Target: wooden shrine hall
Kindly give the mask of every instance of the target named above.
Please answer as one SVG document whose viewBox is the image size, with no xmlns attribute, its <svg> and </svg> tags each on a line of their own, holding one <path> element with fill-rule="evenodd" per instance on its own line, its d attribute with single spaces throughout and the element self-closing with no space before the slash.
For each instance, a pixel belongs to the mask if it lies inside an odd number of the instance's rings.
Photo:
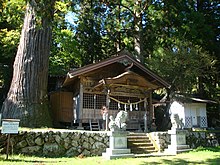
<svg viewBox="0 0 220 165">
<path fill-rule="evenodd" d="M 144 66 L 127 53 L 121 52 L 121 53 L 108 59 L 73 70 L 69 71 L 65 80 L 61 91 L 54 92 L 50 95 L 54 124 L 55 126 L 61 123 L 70 123 L 73 125 L 86 128 L 92 121 L 96 120 L 98 121 L 102 119 L 102 116 L 100 112 L 102 106 L 104 105 L 108 107 L 108 113 L 114 117 L 115 117 L 119 110 L 126 110 L 128 113 L 127 130 L 138 130 L 143 126 L 144 116 L 147 118 L 147 123 L 149 128 L 154 116 L 152 101 L 152 92 L 157 89 L 162 88 L 168 88 L 169 84 L 160 77 Z"/>
</svg>

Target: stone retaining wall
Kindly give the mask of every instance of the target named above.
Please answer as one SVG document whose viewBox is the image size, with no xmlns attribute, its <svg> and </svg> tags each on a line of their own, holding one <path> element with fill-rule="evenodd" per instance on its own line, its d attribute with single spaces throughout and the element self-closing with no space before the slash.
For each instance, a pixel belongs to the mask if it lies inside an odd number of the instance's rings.
<svg viewBox="0 0 220 165">
<path fill-rule="evenodd" d="M 19 131 L 19 133 L 15 135 L 11 135 L 11 139 L 9 151 L 11 153 L 17 154 L 21 154 L 50 157 L 65 156 L 72 157 L 81 155 L 84 156 L 100 156 L 109 146 L 109 137 L 107 136 L 107 132 L 101 131 L 89 131 L 67 130 L 50 130 L 44 131 L 40 130 L 36 131 L 32 130 L 33 131 Z M 195 148 L 201 146 L 214 146 L 219 145 L 217 140 L 217 144 L 212 142 L 216 139 L 216 134 L 208 132 L 197 132 L 189 131 L 186 136 L 186 140 L 187 144 L 189 144 L 191 148 Z M 159 151 L 162 152 L 167 148 L 170 143 L 170 135 L 166 132 L 151 132 L 150 135 L 155 142 L 158 147 Z M 6 154 L 7 135 L 4 134 L 0 134 L 0 149 L 1 153 Z"/>
<path fill-rule="evenodd" d="M 97 132 L 93 131 L 71 131 L 67 130 L 53 131 L 49 130 L 47 131 L 21 131 L 15 135 L 11 135 L 10 152 L 13 152 L 15 154 L 23 154 L 41 156 L 53 157 L 62 156 L 67 156 L 69 157 L 82 155 L 85 156 L 90 156 L 101 155 L 106 149 L 109 145 L 109 138 L 106 132 L 98 131 Z M 1 153 L 6 153 L 6 147 L 7 135 L 1 133 L 0 138 L 0 143 Z"/>
<path fill-rule="evenodd" d="M 220 138 L 220 130 L 219 132 L 205 131 L 194 131 L 188 130 L 186 136 L 186 144 L 187 144 L 192 148 L 196 148 L 200 146 L 204 147 L 211 146 L 219 146 Z M 155 141 L 156 145 L 157 145 L 160 152 L 163 152 L 164 150 L 165 149 L 169 147 L 167 146 L 171 143 L 171 139 L 169 134 L 167 133 L 169 132 L 152 132 L 148 134 L 152 135 L 151 136 Z"/>
<path fill-rule="evenodd" d="M 201 146 L 204 147 L 215 146 L 219 146 L 220 138 L 220 130 L 219 132 L 213 131 L 188 131 L 187 135 L 186 136 L 186 141 L 188 145 L 192 148 L 196 148 Z"/>
</svg>

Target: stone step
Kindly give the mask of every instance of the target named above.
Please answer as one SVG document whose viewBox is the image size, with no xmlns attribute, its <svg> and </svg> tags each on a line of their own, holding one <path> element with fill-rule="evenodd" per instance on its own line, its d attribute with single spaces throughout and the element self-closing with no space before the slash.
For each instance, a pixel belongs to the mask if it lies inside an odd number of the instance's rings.
<svg viewBox="0 0 220 165">
<path fill-rule="evenodd" d="M 153 150 L 148 150 L 140 148 L 141 149 L 131 149 L 131 153 L 138 154 L 145 154 L 154 153 L 158 151 L 151 149 Z"/>
<path fill-rule="evenodd" d="M 126 136 L 131 139 L 137 139 L 135 138 L 142 139 L 149 139 L 149 137 L 147 136 Z"/>
<path fill-rule="evenodd" d="M 142 141 L 151 142 L 149 138 L 145 136 L 146 137 L 128 137 L 127 140 L 130 141 Z"/>
<path fill-rule="evenodd" d="M 179 150 L 190 149 L 190 146 L 188 145 L 177 145 L 177 149 Z"/>
<path fill-rule="evenodd" d="M 129 158 L 134 157 L 134 154 L 130 153 L 132 154 L 121 154 L 111 155 L 107 153 L 102 153 L 102 157 L 103 157 L 108 160 L 120 158 Z"/>
<path fill-rule="evenodd" d="M 152 142 L 148 139 L 127 139 L 127 142 L 132 143 L 150 143 Z"/>
<path fill-rule="evenodd" d="M 130 132 L 128 136 L 147 136 L 147 133 L 136 133 Z"/>
<path fill-rule="evenodd" d="M 140 145 L 136 144 L 132 145 L 134 144 L 128 144 L 128 147 L 135 148 L 149 148 L 154 147 L 153 144 L 146 144 Z"/>
<path fill-rule="evenodd" d="M 144 143 L 146 144 L 128 144 L 128 147 L 139 148 L 147 148 L 154 147 L 153 144 L 149 143 Z"/>
<path fill-rule="evenodd" d="M 146 135 L 129 135 L 126 137 L 133 138 L 150 138 Z"/>
<path fill-rule="evenodd" d="M 130 145 L 141 146 L 152 146 L 154 145 L 150 142 L 129 142 L 126 144 Z"/>
<path fill-rule="evenodd" d="M 167 147 L 164 151 L 164 153 L 169 153 L 178 154 L 184 152 L 188 152 L 192 150 L 189 145 L 178 145 L 176 146 L 168 145 L 168 149 Z"/>
<path fill-rule="evenodd" d="M 150 151 L 154 151 L 156 149 L 153 147 L 127 147 L 133 151 L 134 150 L 139 150 Z"/>
<path fill-rule="evenodd" d="M 179 150 L 178 148 L 177 153 L 180 153 L 192 151 L 193 150 L 189 148 L 187 149 L 181 149 Z"/>
<path fill-rule="evenodd" d="M 123 154 L 130 154 L 131 153 L 131 149 L 113 149 L 107 148 L 106 151 L 106 153 L 108 153 L 112 155 Z"/>
<path fill-rule="evenodd" d="M 153 144 L 146 133 L 130 133 L 128 137 L 127 136 L 127 140 L 128 148 L 130 148 L 132 153 L 137 154 L 145 154 L 150 153 L 157 152 Z"/>
</svg>

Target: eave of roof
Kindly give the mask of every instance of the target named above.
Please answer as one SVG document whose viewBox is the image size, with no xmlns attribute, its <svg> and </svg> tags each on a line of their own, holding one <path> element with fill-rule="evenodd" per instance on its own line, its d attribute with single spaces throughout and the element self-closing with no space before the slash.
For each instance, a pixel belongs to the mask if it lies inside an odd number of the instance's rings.
<svg viewBox="0 0 220 165">
<path fill-rule="evenodd" d="M 187 95 L 189 96 L 187 96 L 180 94 L 175 94 L 173 98 L 173 100 L 174 100 L 185 103 L 193 103 L 191 102 L 198 103 L 208 103 L 217 104 L 217 103 L 216 101 L 200 98 Z"/>
<path fill-rule="evenodd" d="M 203 99 L 197 98 L 191 98 L 192 101 L 204 103 L 209 103 L 216 104 L 218 103 L 212 100 Z"/>
<path fill-rule="evenodd" d="M 114 56 L 102 61 L 92 64 L 87 65 L 77 69 L 71 71 L 67 73 L 67 77 L 64 82 L 64 87 L 70 80 L 68 79 L 72 79 L 77 77 L 88 72 L 90 72 L 102 67 L 104 67 L 108 65 L 112 64 L 118 61 L 125 59 L 127 59 L 133 62 L 134 64 L 135 65 L 142 70 L 147 74 L 157 81 L 164 87 L 169 88 L 170 86 L 170 84 L 168 83 L 163 79 L 159 76 L 154 73 L 149 69 L 144 66 L 139 62 L 131 57 L 132 56 L 125 54 L 121 54 L 123 55 Z"/>
</svg>

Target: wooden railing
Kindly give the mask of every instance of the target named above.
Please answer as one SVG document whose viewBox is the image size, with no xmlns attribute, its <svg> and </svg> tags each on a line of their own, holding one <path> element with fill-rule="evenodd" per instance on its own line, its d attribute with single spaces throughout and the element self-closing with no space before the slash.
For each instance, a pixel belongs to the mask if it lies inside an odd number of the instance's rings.
<svg viewBox="0 0 220 165">
<path fill-rule="evenodd" d="M 128 111 L 128 116 L 127 125 L 129 129 L 139 129 L 141 124 L 143 124 L 144 117 L 145 111 Z M 101 120 L 102 118 L 101 112 L 100 109 L 83 109 L 82 119 L 83 123 L 89 123 L 89 120 L 93 119 L 97 120 Z M 118 112 L 118 110 L 109 110 L 109 116 L 111 116 L 111 115 L 115 118 Z"/>
</svg>

